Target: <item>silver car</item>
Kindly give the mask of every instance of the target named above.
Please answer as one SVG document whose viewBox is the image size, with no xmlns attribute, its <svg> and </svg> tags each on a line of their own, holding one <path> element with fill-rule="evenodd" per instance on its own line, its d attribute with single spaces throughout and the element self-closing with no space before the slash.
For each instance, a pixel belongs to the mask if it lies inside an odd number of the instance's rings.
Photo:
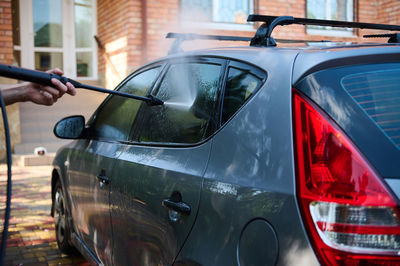
<svg viewBox="0 0 400 266">
<path fill-rule="evenodd" d="M 142 96 L 152 95 L 163 101 L 163 105 L 153 105 L 117 96 L 108 97 L 87 123 L 81 116 L 67 117 L 55 126 L 56 136 L 76 139 L 58 151 L 52 176 L 53 205 L 58 245 L 64 253 L 76 248 L 93 264 L 122 265 L 346 265 L 400 263 L 400 220 L 399 216 L 400 180 L 400 46 L 396 43 L 385 44 L 310 46 L 275 46 L 271 36 L 260 37 L 259 31 L 249 47 L 223 48 L 177 53 L 144 66 L 127 77 L 115 90 Z M 286 18 L 274 18 L 278 26 L 289 22 Z M 272 31 L 273 20 L 260 31 Z"/>
</svg>

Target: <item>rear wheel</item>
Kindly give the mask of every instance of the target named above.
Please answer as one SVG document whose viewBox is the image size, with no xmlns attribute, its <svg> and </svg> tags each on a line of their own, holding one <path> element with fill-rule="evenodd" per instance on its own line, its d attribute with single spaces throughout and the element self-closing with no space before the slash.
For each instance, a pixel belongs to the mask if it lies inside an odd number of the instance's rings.
<svg viewBox="0 0 400 266">
<path fill-rule="evenodd" d="M 57 243 L 60 251 L 67 254 L 75 253 L 75 248 L 71 245 L 69 241 L 71 233 L 68 223 L 67 219 L 67 215 L 64 196 L 60 181 L 58 180 L 55 186 L 54 205 L 53 203 L 54 213 L 54 217 L 56 237 Z"/>
</svg>

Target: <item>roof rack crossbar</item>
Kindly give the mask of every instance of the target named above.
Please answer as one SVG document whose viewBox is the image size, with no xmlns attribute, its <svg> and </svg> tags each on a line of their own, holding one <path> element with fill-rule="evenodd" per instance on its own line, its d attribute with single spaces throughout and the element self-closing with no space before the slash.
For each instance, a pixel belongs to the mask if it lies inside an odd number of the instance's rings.
<svg viewBox="0 0 400 266">
<path fill-rule="evenodd" d="M 363 35 L 364 38 L 389 38 L 388 43 L 400 43 L 400 33 L 394 33 L 392 34 L 377 34 L 367 35 Z"/>
<path fill-rule="evenodd" d="M 281 25 L 299 24 L 304 25 L 329 26 L 334 27 L 350 28 L 369 29 L 384 30 L 395 31 L 400 31 L 400 26 L 398 25 L 379 24 L 369 23 L 351 22 L 343 21 L 325 20 L 317 19 L 301 18 L 297 18 L 289 16 L 272 16 L 258 15 L 252 14 L 254 15 L 249 15 L 247 21 L 252 22 L 265 22 L 259 28 L 256 33 L 251 43 L 252 46 L 275 46 L 276 44 L 274 40 L 271 36 L 272 31 L 276 26 Z"/>
<path fill-rule="evenodd" d="M 183 41 L 192 40 L 209 40 L 230 41 L 240 41 L 247 42 L 251 41 L 251 37 L 229 36 L 211 35 L 207 35 L 191 33 L 173 33 L 171 32 L 166 35 L 166 38 L 175 38 L 175 40 L 170 49 L 168 53 L 169 54 L 177 53 L 178 52 L 182 51 L 181 45 Z"/>
<path fill-rule="evenodd" d="M 168 54 L 173 54 L 182 51 L 181 45 L 183 41 L 192 40 L 206 40 L 229 41 L 237 41 L 250 42 L 255 38 L 249 37 L 234 36 L 218 35 L 207 35 L 192 33 L 175 33 L 171 32 L 166 35 L 166 38 L 174 38 L 175 40 L 170 49 Z M 281 43 L 310 43 L 327 42 L 331 42 L 326 40 L 316 40 L 296 39 L 290 40 L 292 39 L 274 39 L 271 41 L 275 41 Z M 262 36 L 262 34 L 259 35 Z"/>
<path fill-rule="evenodd" d="M 206 40 L 229 41 L 237 41 L 250 42 L 255 38 L 247 37 L 236 36 L 216 35 L 207 35 L 192 33 L 175 33 L 171 32 L 166 35 L 166 38 L 174 38 L 175 40 L 170 49 L 168 54 L 173 54 L 182 51 L 181 45 L 183 41 L 192 40 Z M 275 39 L 274 41 L 282 43 L 301 43 L 326 42 L 330 42 L 323 40 L 299 40 L 293 39 L 295 40 L 285 39 Z M 262 36 L 262 34 L 259 35 Z"/>
<path fill-rule="evenodd" d="M 292 17 L 294 22 L 286 24 L 290 24 L 313 25 L 322 26 L 341 27 L 348 28 L 372 29 L 383 30 L 396 31 L 400 31 L 400 26 L 398 25 L 368 23 L 352 22 L 344 21 L 324 20 L 318 19 L 300 18 Z M 270 16 L 251 14 L 253 15 L 249 15 L 247 21 L 252 22 L 263 22 L 270 23 L 277 18 L 280 18 L 277 16 Z"/>
</svg>

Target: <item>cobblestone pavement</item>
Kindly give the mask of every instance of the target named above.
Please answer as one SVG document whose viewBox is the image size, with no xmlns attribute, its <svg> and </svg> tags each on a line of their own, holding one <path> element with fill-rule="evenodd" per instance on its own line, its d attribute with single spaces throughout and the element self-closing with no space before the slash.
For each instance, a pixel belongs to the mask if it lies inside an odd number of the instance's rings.
<svg viewBox="0 0 400 266">
<path fill-rule="evenodd" d="M 84 258 L 78 255 L 72 256 L 68 256 L 61 253 L 58 249 L 55 237 L 53 219 L 50 215 L 51 201 L 51 193 L 50 180 L 51 166 L 21 167 L 13 166 L 13 189 L 9 230 L 4 265 L 27 265 L 31 266 L 58 265 L 90 265 Z M 7 169 L 5 165 L 0 165 L 0 235 L 3 229 L 4 213 L 6 196 Z"/>
</svg>

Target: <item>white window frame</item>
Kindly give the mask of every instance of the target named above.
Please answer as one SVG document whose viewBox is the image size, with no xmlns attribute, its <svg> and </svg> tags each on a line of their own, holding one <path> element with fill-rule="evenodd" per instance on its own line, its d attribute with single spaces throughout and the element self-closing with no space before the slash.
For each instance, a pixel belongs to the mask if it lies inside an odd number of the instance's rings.
<svg viewBox="0 0 400 266">
<path fill-rule="evenodd" d="M 35 35 L 33 25 L 33 0 L 19 0 L 19 4 L 20 8 L 19 12 L 20 28 L 20 45 L 14 46 L 14 50 L 21 52 L 21 67 L 35 69 L 35 63 L 34 52 L 62 52 L 63 56 L 63 66 L 58 66 L 63 69 L 64 75 L 73 78 L 77 78 L 77 71 L 76 52 L 92 52 L 92 64 L 93 68 L 91 77 L 79 77 L 80 80 L 98 80 L 98 73 L 97 46 L 93 37 L 91 48 L 75 48 L 75 22 L 74 9 L 75 5 L 74 0 L 62 0 L 62 25 L 63 47 L 59 48 L 39 47 L 34 47 L 34 37 Z M 97 6 L 97 0 L 92 0 L 93 16 L 92 20 L 93 22 L 93 35 L 97 34 Z"/>
<path fill-rule="evenodd" d="M 215 21 L 218 16 L 217 9 L 218 11 L 219 0 L 212 0 L 213 10 L 212 17 L 212 21 L 208 22 L 207 21 L 203 22 L 196 22 L 188 21 L 186 20 L 181 22 L 181 27 L 185 29 L 197 28 L 198 29 L 205 29 L 226 30 L 230 30 L 249 31 L 254 32 L 255 30 L 253 24 L 254 23 L 240 24 L 235 23 L 217 22 Z M 249 14 L 250 14 L 254 13 L 254 0 L 242 0 L 242 1 L 250 4 L 249 9 Z"/>
<path fill-rule="evenodd" d="M 328 36 L 337 37 L 335 36 L 342 37 L 357 37 L 354 33 L 353 29 L 349 29 L 339 30 L 333 27 L 325 27 L 318 29 L 307 27 L 306 30 L 307 34 L 312 35 L 317 35 Z M 346 7 L 347 12 L 346 17 L 348 21 L 354 21 L 354 0 L 347 0 L 347 9 Z M 326 18 L 329 18 L 331 13 L 331 1 L 337 1 L 335 0 L 325 0 L 326 6 L 325 14 Z M 306 2 L 307 6 L 309 4 L 307 0 Z"/>
</svg>

